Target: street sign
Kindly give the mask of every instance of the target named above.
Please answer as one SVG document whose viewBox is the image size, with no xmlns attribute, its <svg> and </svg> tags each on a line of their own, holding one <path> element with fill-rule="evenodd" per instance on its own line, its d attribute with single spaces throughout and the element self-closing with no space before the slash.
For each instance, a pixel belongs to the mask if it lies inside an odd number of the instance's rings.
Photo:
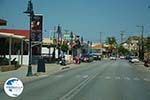
<svg viewBox="0 0 150 100">
<path fill-rule="evenodd" d="M 31 37 L 31 41 L 42 41 L 42 32 L 43 20 L 43 16 L 41 15 L 34 15 L 33 20 L 32 18 L 31 29 L 32 32 Z"/>
</svg>

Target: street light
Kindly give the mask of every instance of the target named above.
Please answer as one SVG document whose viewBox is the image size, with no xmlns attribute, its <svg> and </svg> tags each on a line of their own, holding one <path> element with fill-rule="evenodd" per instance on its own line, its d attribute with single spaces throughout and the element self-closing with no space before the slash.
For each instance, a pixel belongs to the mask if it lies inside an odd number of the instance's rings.
<svg viewBox="0 0 150 100">
<path fill-rule="evenodd" d="M 144 45 L 143 36 L 144 30 L 144 26 L 142 25 L 140 26 L 138 25 L 136 26 L 141 28 L 141 40 L 139 46 L 139 57 L 143 62 L 144 58 Z"/>
<path fill-rule="evenodd" d="M 62 37 L 61 29 L 60 25 L 58 25 L 57 30 L 58 37 L 57 38 L 57 42 L 58 54 L 58 59 L 57 63 L 59 64 L 60 58 L 61 49 L 60 51 L 61 48 L 60 45 L 61 47 Z"/>
<path fill-rule="evenodd" d="M 29 58 L 28 69 L 27 76 L 32 76 L 32 65 L 31 67 L 32 59 L 32 50 L 31 37 L 32 31 L 31 26 L 31 22 L 34 16 L 33 5 L 31 1 L 31 0 L 28 1 L 28 6 L 26 11 L 24 12 L 26 15 L 27 13 L 30 18 L 30 23 L 29 36 L 29 44 L 28 48 Z"/>
<path fill-rule="evenodd" d="M 73 58 L 73 32 L 70 33 L 71 43 L 70 41 L 71 49 L 71 54 Z"/>
</svg>

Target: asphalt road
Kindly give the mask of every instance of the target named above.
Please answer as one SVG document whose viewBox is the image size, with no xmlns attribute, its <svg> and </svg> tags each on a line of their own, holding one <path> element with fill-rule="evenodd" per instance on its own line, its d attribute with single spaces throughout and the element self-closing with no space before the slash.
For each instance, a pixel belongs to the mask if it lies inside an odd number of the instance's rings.
<svg viewBox="0 0 150 100">
<path fill-rule="evenodd" d="M 24 84 L 24 90 L 22 94 L 19 97 L 15 98 L 8 97 L 4 92 L 3 90 L 0 90 L 0 100 L 150 100 L 150 79 L 143 77 L 143 73 L 142 75 L 139 70 L 137 70 L 134 66 L 136 65 L 129 64 L 127 61 L 123 60 L 118 60 L 114 61 L 110 60 L 103 60 L 105 61 L 101 61 L 84 64 L 82 66 L 75 69 L 69 70 L 59 73 L 54 74 L 50 76 L 27 83 Z"/>
</svg>

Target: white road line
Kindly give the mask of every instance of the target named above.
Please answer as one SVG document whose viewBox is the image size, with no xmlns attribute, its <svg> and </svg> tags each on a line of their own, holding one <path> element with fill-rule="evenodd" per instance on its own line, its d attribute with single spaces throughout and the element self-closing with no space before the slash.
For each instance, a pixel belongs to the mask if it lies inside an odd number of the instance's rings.
<svg viewBox="0 0 150 100">
<path fill-rule="evenodd" d="M 125 80 L 130 80 L 130 78 L 128 77 L 124 77 Z"/>
<path fill-rule="evenodd" d="M 118 76 L 114 78 L 117 80 L 119 80 L 122 79 Z"/>
<path fill-rule="evenodd" d="M 150 81 L 150 79 L 146 78 L 142 79 L 145 81 Z"/>
<path fill-rule="evenodd" d="M 84 75 L 83 78 L 88 78 L 90 76 L 88 75 Z"/>
<path fill-rule="evenodd" d="M 61 78 L 65 76 L 63 75 L 57 75 L 54 77 L 59 78 Z"/>
<path fill-rule="evenodd" d="M 106 76 L 105 79 L 111 79 L 111 77 L 110 76 Z"/>
<path fill-rule="evenodd" d="M 81 75 L 77 75 L 74 77 L 79 78 L 81 77 Z"/>
<path fill-rule="evenodd" d="M 71 90 L 66 94 L 59 99 L 60 100 L 71 100 L 71 98 L 72 98 L 84 87 L 92 80 L 100 73 L 96 73 L 92 76 L 87 78 L 79 84 L 74 88 Z"/>
<path fill-rule="evenodd" d="M 132 80 L 139 81 L 140 79 L 136 77 Z"/>
</svg>

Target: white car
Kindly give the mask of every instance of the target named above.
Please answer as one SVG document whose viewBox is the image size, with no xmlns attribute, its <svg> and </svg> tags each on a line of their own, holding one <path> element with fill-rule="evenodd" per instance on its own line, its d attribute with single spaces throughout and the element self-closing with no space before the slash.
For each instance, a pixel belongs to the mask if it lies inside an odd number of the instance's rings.
<svg viewBox="0 0 150 100">
<path fill-rule="evenodd" d="M 131 60 L 132 63 L 138 63 L 139 61 L 140 60 L 136 57 L 133 57 Z"/>
<path fill-rule="evenodd" d="M 116 60 L 116 57 L 115 56 L 111 56 L 110 59 L 111 60 Z"/>
<path fill-rule="evenodd" d="M 125 56 L 120 56 L 120 59 L 125 59 Z"/>
</svg>

